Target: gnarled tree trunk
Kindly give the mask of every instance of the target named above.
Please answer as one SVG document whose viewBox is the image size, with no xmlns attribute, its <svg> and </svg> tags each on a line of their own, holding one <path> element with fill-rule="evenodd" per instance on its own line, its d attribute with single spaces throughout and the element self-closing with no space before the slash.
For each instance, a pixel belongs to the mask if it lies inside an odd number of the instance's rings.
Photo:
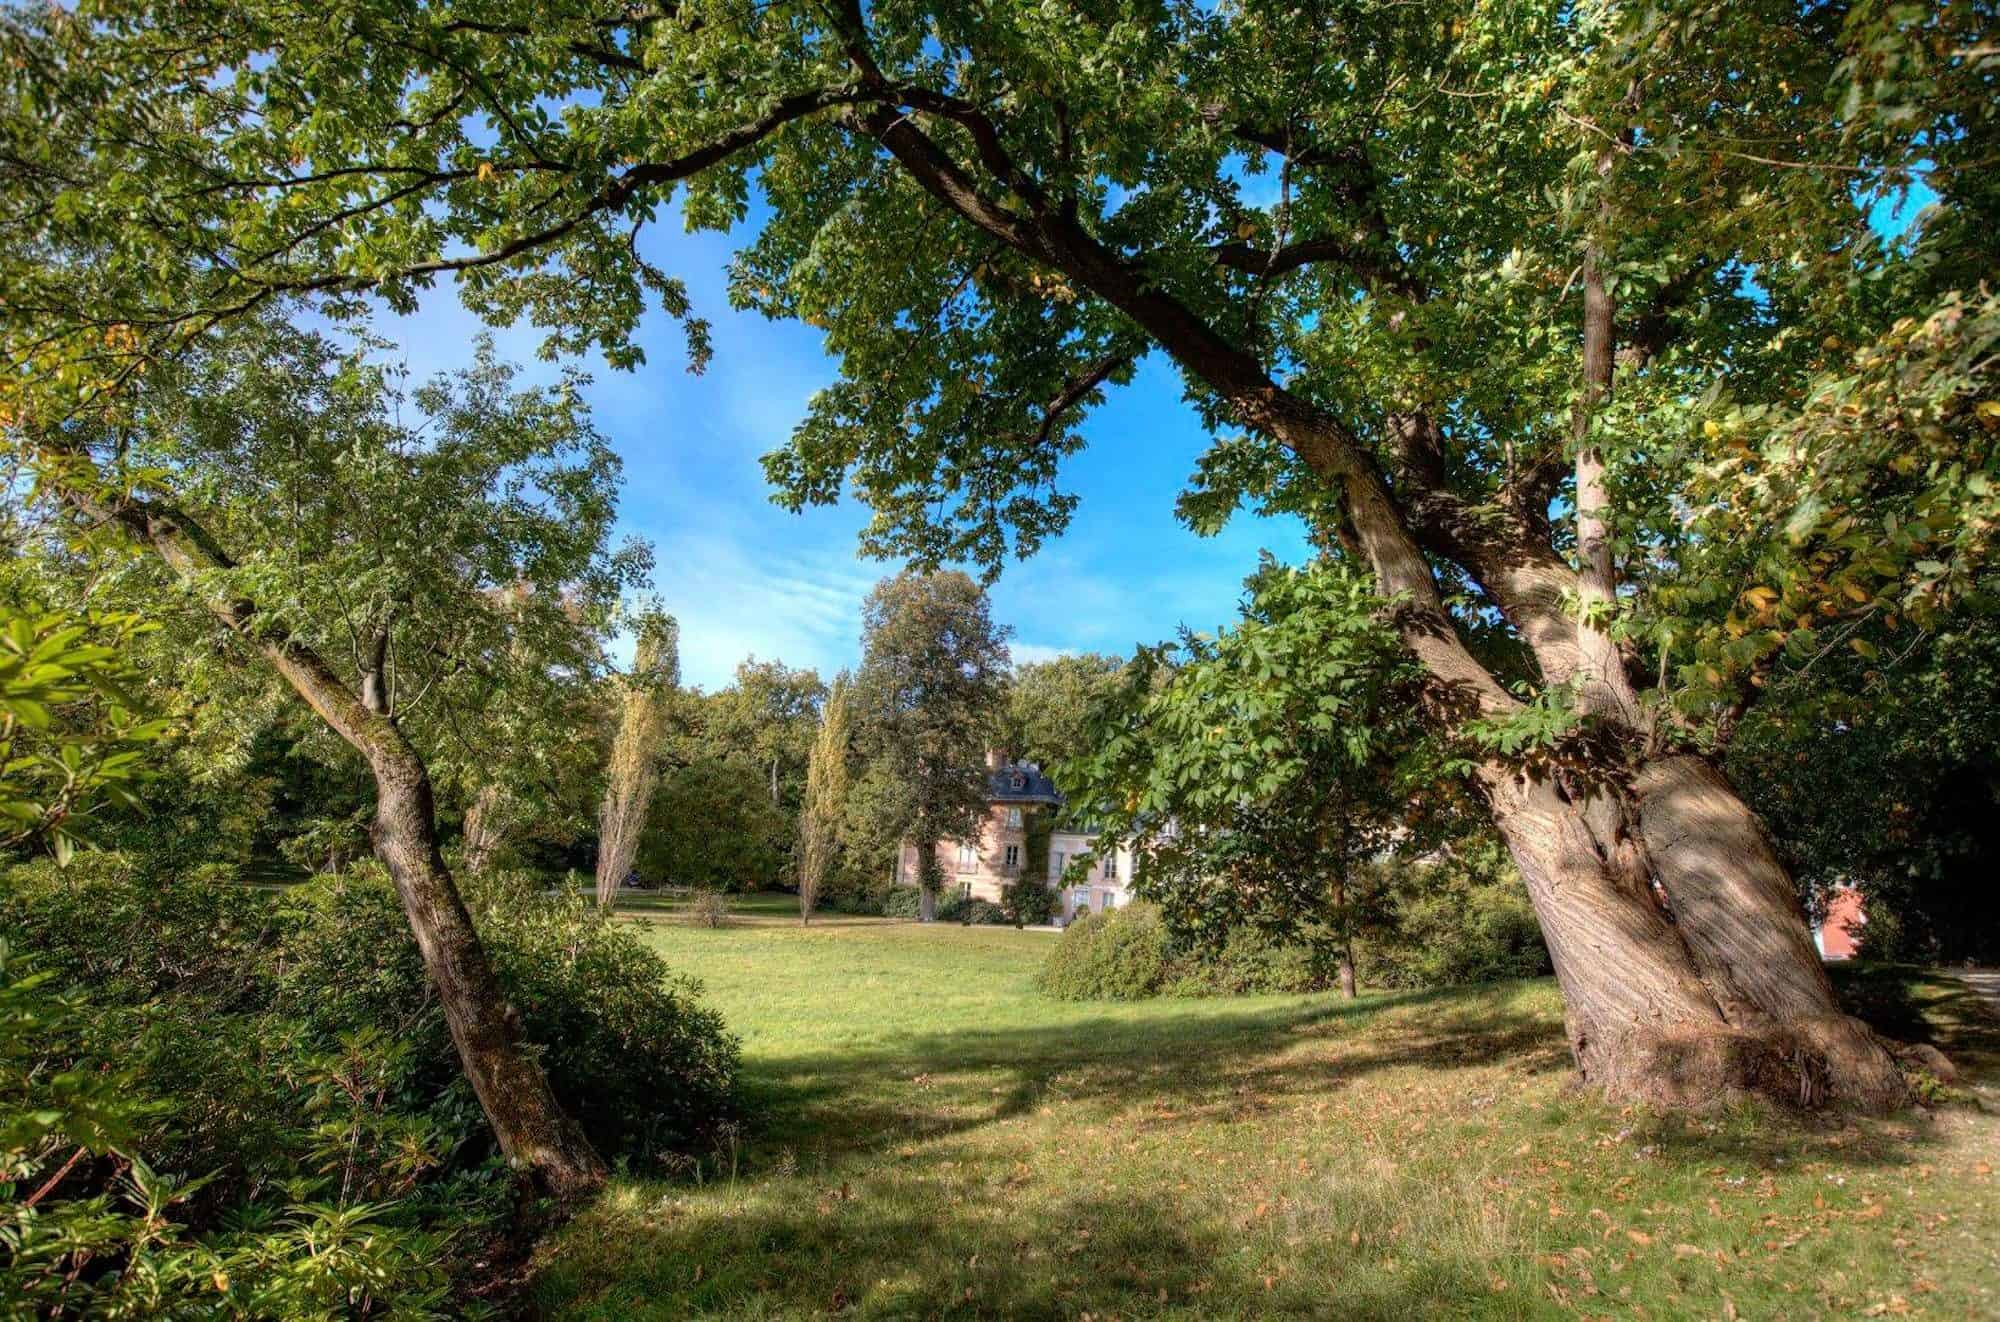
<svg viewBox="0 0 2000 1322">
<path fill-rule="evenodd" d="M 1808 1051 L 1825 1057 L 1832 1093 L 1838 1099 L 1875 1110 L 1904 1102 L 1908 1090 L 1886 1046 L 1863 1024 L 1840 1011 L 1830 981 L 1811 937 L 1794 883 L 1775 854 L 1764 827 L 1720 770 L 1699 756 L 1658 756 L 1642 764 L 1632 786 L 1639 833 L 1698 970 L 1714 985 L 1730 988 L 1737 999 L 1726 1007 L 1733 1020 L 1747 1024 L 1766 1019 L 1798 1035 Z"/>
</svg>

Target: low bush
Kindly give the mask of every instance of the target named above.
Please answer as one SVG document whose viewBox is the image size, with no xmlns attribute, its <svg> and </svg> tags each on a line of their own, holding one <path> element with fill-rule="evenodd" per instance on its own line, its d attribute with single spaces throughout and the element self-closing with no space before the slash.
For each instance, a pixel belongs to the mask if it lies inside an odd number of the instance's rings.
<svg viewBox="0 0 2000 1322">
<path fill-rule="evenodd" d="M 1001 906 L 1007 920 L 1017 926 L 1044 925 L 1053 921 L 1058 909 L 1058 894 L 1039 877 L 1024 875 L 1014 879 L 1003 888 Z"/>
<path fill-rule="evenodd" d="M 1168 931 L 1156 907 L 1141 902 L 1100 913 L 1088 913 L 1070 923 L 1037 974 L 1037 985 L 1045 994 L 1064 1000 L 1133 1000 L 1158 995 L 1172 976 Z"/>
<path fill-rule="evenodd" d="M 1358 973 L 1365 986 L 1396 988 L 1425 988 L 1546 975 L 1553 969 L 1531 903 L 1512 863 L 1497 844 L 1473 845 L 1447 858 L 1419 864 L 1383 864 L 1395 874 L 1377 879 L 1380 890 L 1390 898 L 1385 919 L 1364 930 L 1357 944 Z"/>
<path fill-rule="evenodd" d="M 513 1186 L 459 1065 L 392 887 L 372 866 L 314 880 L 276 897 L 238 886 L 214 871 L 162 882 L 103 855 L 79 857 L 67 874 L 40 863 L 0 875 L 0 936 L 10 953 L 0 979 L 0 1192 L 41 1190 L 0 1215 L 0 1295 L 46 1302 L 61 1290 L 69 1311 L 259 1316 L 444 1315 L 464 1310 L 451 1281 L 505 1220 Z M 494 878 L 467 896 L 503 986 L 559 1097 L 609 1159 L 684 1165 L 732 1110 L 737 1048 L 691 983 L 673 979 L 655 955 L 573 895 L 551 900 L 525 879 Z"/>
<path fill-rule="evenodd" d="M 1254 927 L 1234 928 L 1218 949 L 1184 953 L 1172 961 L 1172 971 L 1164 989 L 1167 994 L 1181 996 L 1226 995 L 1317 992 L 1332 988 L 1337 982 L 1337 962 L 1329 946 L 1302 940 L 1287 941 Z"/>
<path fill-rule="evenodd" d="M 841 891 L 820 898 L 815 907 L 815 912 L 821 912 L 863 916 L 882 916 L 885 911 L 884 906 L 888 895 L 895 892 L 873 891 Z"/>
<path fill-rule="evenodd" d="M 1005 924 L 1012 921 L 1001 906 L 980 898 L 968 898 L 954 891 L 940 894 L 936 900 L 935 921 L 991 925 Z M 883 916 L 916 920 L 921 914 L 921 893 L 918 887 L 899 885 L 890 890 L 882 900 L 879 911 Z"/>
<path fill-rule="evenodd" d="M 1006 910 L 999 904 L 980 898 L 966 898 L 954 896 L 949 912 L 940 914 L 947 920 L 958 922 L 964 925 L 1005 925 L 1013 922 Z"/>
<path fill-rule="evenodd" d="M 719 891 L 707 890 L 697 890 L 691 895 L 687 911 L 689 922 L 696 926 L 715 929 L 725 926 L 729 922 L 730 907 L 726 895 Z"/>
</svg>

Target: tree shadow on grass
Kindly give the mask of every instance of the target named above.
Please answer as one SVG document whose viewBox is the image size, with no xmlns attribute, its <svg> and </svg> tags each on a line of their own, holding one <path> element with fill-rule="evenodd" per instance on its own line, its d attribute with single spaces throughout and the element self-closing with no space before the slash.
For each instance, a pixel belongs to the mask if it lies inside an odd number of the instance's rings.
<svg viewBox="0 0 2000 1322">
<path fill-rule="evenodd" d="M 2000 1019 L 1972 987 L 1947 972 L 1900 964 L 1860 962 L 1829 967 L 1844 1008 L 1894 1040 L 1929 1043 L 1942 1050 L 1963 1072 L 1980 1073 L 2000 1072 Z"/>
<path fill-rule="evenodd" d="M 1197 1016 L 1133 1018 L 1104 1015 L 1049 1026 L 957 1029 L 908 1037 L 883 1048 L 788 1057 L 761 1065 L 750 1082 L 756 1133 L 833 1152 L 863 1153 L 959 1133 L 1026 1114 L 1044 1104 L 1084 1102 L 1112 1112 L 1145 1108 L 1148 1126 L 1248 1117 L 1301 1096 L 1324 1096 L 1381 1070 L 1411 1065 L 1434 1071 L 1511 1061 L 1522 1075 L 1569 1069 L 1570 1060 L 1559 1022 L 1543 1012 L 1510 1004 L 1512 987 L 1407 992 L 1344 1003 L 1330 998 Z M 1328 1049 L 1303 1060 L 1291 1054 L 1295 1048 L 1317 1044 Z"/>
<path fill-rule="evenodd" d="M 661 1201 L 645 1218 L 594 1213 L 573 1227 L 560 1253 L 543 1262 L 536 1293 L 571 1319 L 755 1318 L 836 1315 L 893 1318 L 1316 1317 L 1385 1318 L 1464 1313 L 1456 1306 L 1480 1300 L 1489 1290 L 1485 1268 L 1465 1258 L 1434 1262 L 1398 1281 L 1365 1272 L 1334 1294 L 1327 1285 L 1341 1278 L 1340 1257 L 1374 1252 L 1321 1242 L 1309 1271 L 1271 1263 L 1265 1243 L 1246 1248 L 1242 1230 L 1153 1195 L 1090 1193 L 1037 1203 L 1029 1214 L 1002 1197 L 955 1199 L 948 1214 L 888 1190 L 863 1191 L 793 1178 L 739 1198 Z"/>
</svg>

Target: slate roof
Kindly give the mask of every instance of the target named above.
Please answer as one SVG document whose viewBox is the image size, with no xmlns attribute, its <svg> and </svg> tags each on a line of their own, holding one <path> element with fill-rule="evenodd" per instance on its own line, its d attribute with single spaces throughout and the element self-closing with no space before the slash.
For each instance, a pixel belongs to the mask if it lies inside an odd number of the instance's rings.
<svg viewBox="0 0 2000 1322">
<path fill-rule="evenodd" d="M 991 801 L 1007 803 L 1042 803 L 1060 805 L 1063 801 L 1062 795 L 1048 778 L 1032 763 L 1018 762 L 1005 764 L 988 772 L 988 796 Z"/>
</svg>

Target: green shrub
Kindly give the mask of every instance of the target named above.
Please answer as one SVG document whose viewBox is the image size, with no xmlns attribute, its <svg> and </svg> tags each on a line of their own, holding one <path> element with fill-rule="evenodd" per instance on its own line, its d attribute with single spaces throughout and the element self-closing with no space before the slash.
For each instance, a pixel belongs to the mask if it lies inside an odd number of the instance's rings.
<svg viewBox="0 0 2000 1322">
<path fill-rule="evenodd" d="M 1081 916 L 1067 927 L 1037 975 L 1037 985 L 1046 995 L 1065 1000 L 1134 1000 L 1157 995 L 1170 979 L 1169 936 L 1158 910 L 1150 904 L 1134 903 L 1118 909 Z"/>
<path fill-rule="evenodd" d="M 1166 993 L 1179 996 L 1228 995 L 1317 992 L 1335 986 L 1338 963 L 1328 947 L 1303 940 L 1285 940 L 1254 927 L 1246 926 L 1233 929 L 1218 950 L 1185 953 L 1177 959 Z"/>
<path fill-rule="evenodd" d="M 1365 930 L 1358 944 L 1358 971 L 1365 986 L 1424 988 L 1546 975 L 1552 968 L 1532 906 L 1511 862 L 1496 844 L 1466 849 L 1462 855 L 1428 863 L 1385 865 L 1398 871 L 1379 880 L 1392 902 L 1385 920 Z"/>
<path fill-rule="evenodd" d="M 936 921 L 998 925 L 1012 922 L 1001 906 L 980 898 L 967 898 L 955 891 L 947 891 L 938 895 L 935 911 Z M 915 919 L 920 916 L 921 892 L 917 886 L 897 885 L 882 898 L 878 913 L 891 918 Z"/>
<path fill-rule="evenodd" d="M 947 916 L 949 921 L 955 921 L 965 925 L 1006 925 L 1012 921 L 1002 905 L 980 898 L 968 898 L 952 896 L 953 903 Z"/>
<path fill-rule="evenodd" d="M 1017 926 L 1049 924 L 1054 918 L 1058 907 L 1057 893 L 1038 876 L 1022 875 L 1009 882 L 1003 889 L 1001 907 L 1007 920 Z"/>
<path fill-rule="evenodd" d="M 815 906 L 815 911 L 819 912 L 866 916 L 882 916 L 885 912 L 885 903 L 893 891 L 876 891 L 842 890 L 826 896 L 822 896 Z"/>
<path fill-rule="evenodd" d="M 210 872 L 177 880 L 141 879 L 115 856 L 81 856 L 67 874 L 40 863 L 0 873 L 0 936 L 16 953 L 0 971 L 0 1204 L 63 1173 L 36 1207 L 0 1212 L 0 1296 L 36 1301 L 67 1288 L 70 1311 L 258 1316 L 447 1315 L 466 1305 L 450 1296 L 454 1271 L 497 1230 L 512 1201 L 511 1182 L 469 1090 L 392 887 L 373 866 L 314 880 L 275 898 Z M 561 1100 L 610 1159 L 687 1161 L 732 1110 L 737 1048 L 691 982 L 672 978 L 657 956 L 572 894 L 553 899 L 522 877 L 478 884 L 467 898 L 502 985 Z"/>
<path fill-rule="evenodd" d="M 699 984 L 674 975 L 661 958 L 574 890 L 549 895 L 527 875 L 503 873 L 465 883 L 469 905 L 503 988 L 520 1015 L 524 1038 L 540 1046 L 553 1091 L 607 1158 L 684 1157 L 705 1147 L 710 1130 L 732 1114 L 737 1049 L 716 1012 L 699 1004 Z M 286 1005 L 325 1032 L 409 1022 L 425 1068 L 455 1079 L 458 1061 L 437 1012 L 410 1022 L 409 1006 L 429 1002 L 427 979 L 392 886 L 373 864 L 295 888 L 285 914 Z"/>
</svg>

